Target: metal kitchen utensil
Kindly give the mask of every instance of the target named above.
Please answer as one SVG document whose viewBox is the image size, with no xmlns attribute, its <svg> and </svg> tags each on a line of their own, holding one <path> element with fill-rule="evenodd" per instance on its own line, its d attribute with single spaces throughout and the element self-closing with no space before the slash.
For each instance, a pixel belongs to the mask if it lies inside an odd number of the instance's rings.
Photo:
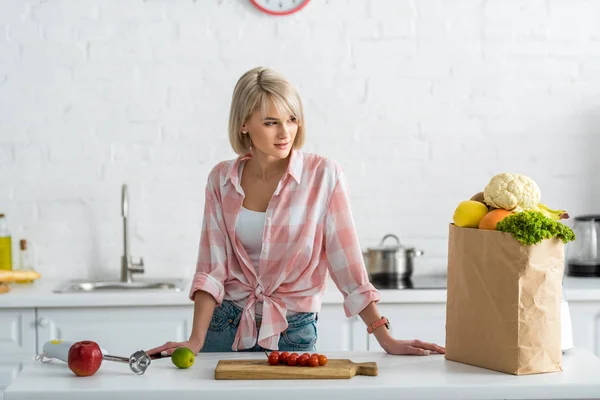
<svg viewBox="0 0 600 400">
<path fill-rule="evenodd" d="M 125 357 L 116 356 L 110 355 L 104 355 L 103 360 L 118 362 L 128 364 L 132 372 L 138 375 L 144 374 L 144 373 L 151 363 L 151 358 L 144 350 L 140 350 L 133 353 L 129 358 Z"/>
<path fill-rule="evenodd" d="M 131 354 L 129 358 L 117 356 L 109 355 L 103 355 L 103 360 L 119 362 L 123 363 L 127 363 L 132 371 L 136 374 L 140 375 L 144 374 L 144 373 L 151 363 L 151 360 L 160 358 L 171 357 L 158 354 L 150 356 L 144 350 L 139 350 Z"/>
<path fill-rule="evenodd" d="M 144 374 L 144 373 L 151 363 L 151 360 L 170 356 L 155 355 L 149 356 L 144 350 L 139 350 L 135 352 L 128 357 L 123 357 L 106 354 L 106 350 L 102 349 L 103 360 L 128 364 L 132 372 L 138 375 Z M 53 340 L 46 343 L 43 347 L 43 352 L 35 356 L 35 360 L 43 362 L 48 362 L 52 359 L 58 359 L 68 364 L 68 351 L 74 342 L 59 340 Z"/>
<path fill-rule="evenodd" d="M 117 356 L 109 355 L 103 355 L 103 360 L 119 362 L 128 364 L 132 372 L 139 375 L 145 374 L 144 373 L 151 363 L 151 359 L 156 359 L 163 358 L 171 356 L 163 356 L 159 354 L 154 355 L 150 356 L 146 352 L 142 350 L 138 350 L 132 354 L 129 358 Z"/>
<path fill-rule="evenodd" d="M 410 248 L 403 246 L 398 237 L 393 234 L 388 234 L 383 237 L 379 247 L 369 248 L 363 253 L 369 276 L 373 284 L 385 287 L 401 287 L 405 286 L 403 282 L 411 279 L 414 268 L 414 258 L 424 254 L 423 250 L 418 250 L 413 247 Z M 389 238 L 396 240 L 396 245 L 385 245 L 384 243 Z"/>
</svg>

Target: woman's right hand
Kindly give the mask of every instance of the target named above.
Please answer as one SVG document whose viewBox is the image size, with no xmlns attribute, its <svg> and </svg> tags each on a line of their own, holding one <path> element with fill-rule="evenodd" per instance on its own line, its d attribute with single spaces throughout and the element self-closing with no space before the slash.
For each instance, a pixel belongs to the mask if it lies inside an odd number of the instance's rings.
<svg viewBox="0 0 600 400">
<path fill-rule="evenodd" d="M 186 347 L 193 351 L 194 354 L 196 354 L 200 351 L 204 344 L 199 342 L 193 341 L 186 341 L 184 342 L 168 342 L 158 347 L 148 350 L 146 353 L 150 356 L 157 354 L 159 354 L 162 356 L 169 357 L 177 348 L 182 347 Z"/>
</svg>

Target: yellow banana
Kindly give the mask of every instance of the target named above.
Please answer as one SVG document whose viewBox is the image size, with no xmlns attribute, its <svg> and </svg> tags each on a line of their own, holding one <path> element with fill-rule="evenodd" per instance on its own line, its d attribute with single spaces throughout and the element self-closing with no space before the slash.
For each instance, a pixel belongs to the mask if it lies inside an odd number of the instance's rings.
<svg viewBox="0 0 600 400">
<path fill-rule="evenodd" d="M 546 205 L 542 203 L 538 203 L 537 207 L 539 212 L 540 212 L 549 218 L 553 220 L 569 219 L 569 216 L 566 210 L 557 210 L 551 209 Z"/>
</svg>

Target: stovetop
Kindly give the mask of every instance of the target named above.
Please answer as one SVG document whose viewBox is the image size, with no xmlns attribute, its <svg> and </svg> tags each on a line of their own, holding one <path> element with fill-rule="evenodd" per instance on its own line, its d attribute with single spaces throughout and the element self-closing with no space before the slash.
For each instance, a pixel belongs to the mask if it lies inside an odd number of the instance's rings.
<svg viewBox="0 0 600 400">
<path fill-rule="evenodd" d="M 385 279 L 373 279 L 372 282 L 374 286 L 378 289 L 412 290 L 430 290 L 434 289 L 445 290 L 447 287 L 447 275 L 428 275 L 426 276 L 414 276 L 410 279 L 401 281 Z"/>
</svg>

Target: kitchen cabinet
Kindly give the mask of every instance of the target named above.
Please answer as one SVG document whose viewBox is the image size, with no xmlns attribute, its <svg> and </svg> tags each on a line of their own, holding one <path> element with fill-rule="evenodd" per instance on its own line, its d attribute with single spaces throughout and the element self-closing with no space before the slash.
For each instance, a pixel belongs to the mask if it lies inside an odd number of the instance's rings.
<svg viewBox="0 0 600 400">
<path fill-rule="evenodd" d="M 36 349 L 36 343 L 35 314 L 35 310 L 26 308 L 18 309 L 6 309 L 0 310 L 0 354 L 4 354 L 25 353 L 34 354 Z"/>
<path fill-rule="evenodd" d="M 318 341 L 317 342 L 317 351 L 321 352 L 338 351 L 367 350 L 367 338 L 365 334 L 365 325 L 360 317 L 347 318 L 341 305 L 323 305 L 318 315 L 317 328 Z"/>
<path fill-rule="evenodd" d="M 138 350 L 146 350 L 157 346 L 169 341 L 184 341 L 188 339 L 191 332 L 193 317 L 193 308 L 189 306 L 150 306 L 146 307 L 71 308 L 39 309 L 37 317 L 37 347 L 40 351 L 46 341 L 54 339 L 62 339 L 76 341 L 88 339 L 95 341 L 111 355 L 128 356 Z"/>
<path fill-rule="evenodd" d="M 155 347 L 167 341 L 186 341 L 191 331 L 193 319 L 193 306 L 156 306 L 56 308 L 16 308 L 0 309 L 0 355 L 18 354 L 32 356 L 39 352 L 46 341 L 59 338 L 70 340 L 93 339 L 109 352 L 118 355 L 128 355 L 137 350 Z M 377 306 L 382 314 L 390 319 L 392 336 L 402 339 L 419 339 L 445 345 L 445 303 L 435 303 L 381 303 Z M 364 324 L 359 316 L 346 318 L 341 304 L 323 304 L 317 324 L 319 351 L 339 351 L 382 350 L 373 335 L 368 335 Z M 600 357 L 600 301 L 589 301 L 579 300 L 569 302 L 575 346 L 586 348 Z"/>
<path fill-rule="evenodd" d="M 445 342 L 445 327 L 446 303 L 422 303 L 420 304 L 379 304 L 378 308 L 382 316 L 387 317 L 390 321 L 390 332 L 394 338 L 407 340 L 414 339 L 418 339 L 444 346 Z M 365 329 L 364 334 L 368 336 L 368 350 L 375 351 L 383 351 L 374 335 L 368 335 Z"/>
<path fill-rule="evenodd" d="M 4 400 L 4 392 L 6 388 L 14 379 L 21 370 L 23 366 L 23 362 L 18 360 L 23 359 L 26 356 L 13 355 L 8 356 L 4 356 L 0 357 L 0 400 Z"/>
<path fill-rule="evenodd" d="M 147 307 L 78 308 L 38 309 L 37 321 L 38 341 L 37 345 L 40 350 L 46 341 L 54 339 L 76 340 L 92 339 L 108 352 L 117 355 L 128 355 L 139 349 L 147 350 L 168 341 L 186 341 L 190 336 L 193 320 L 193 306 L 181 306 L 159 307 Z M 341 305 L 323 305 L 317 324 L 319 349 L 324 351 L 367 350 L 367 341 L 364 324 L 359 317 L 346 318 Z"/>
<path fill-rule="evenodd" d="M 572 325 L 574 346 L 584 347 L 595 354 L 600 357 L 600 302 L 596 301 L 569 301 L 569 305 Z"/>
<path fill-rule="evenodd" d="M 58 338 L 69 340 L 93 339 L 109 352 L 119 355 L 127 355 L 138 349 L 147 349 L 161 344 L 166 341 L 186 341 L 191 331 L 193 319 L 193 306 L 137 306 L 133 307 L 103 307 L 18 309 L 0 309 L 0 354 L 22 354 L 33 355 L 40 351 L 46 341 Z M 398 339 L 418 339 L 445 345 L 445 303 L 381 303 L 377 306 L 382 314 L 391 320 L 391 334 Z M 341 304 L 324 304 L 319 314 L 318 325 L 318 351 L 381 350 L 374 336 L 367 334 L 365 326 L 360 317 L 346 318 Z M 573 331 L 574 346 L 583 347 L 600 356 L 600 301 L 569 301 Z"/>
<path fill-rule="evenodd" d="M 446 303 L 423 303 L 421 304 L 379 304 L 378 307 L 382 315 L 388 317 L 391 323 L 391 335 L 399 339 L 419 339 L 424 341 L 436 343 L 445 346 L 445 325 Z M 582 301 L 569 301 L 574 346 L 584 348 L 600 357 L 600 301 Z M 382 350 L 374 336 L 368 334 L 368 350 L 375 351 Z"/>
</svg>

